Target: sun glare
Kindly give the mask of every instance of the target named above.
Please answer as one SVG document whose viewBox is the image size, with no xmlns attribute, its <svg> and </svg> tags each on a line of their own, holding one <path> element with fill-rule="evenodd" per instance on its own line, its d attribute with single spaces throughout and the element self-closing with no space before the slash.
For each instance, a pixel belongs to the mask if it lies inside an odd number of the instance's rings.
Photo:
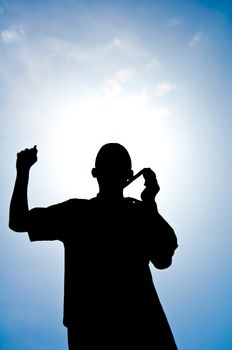
<svg viewBox="0 0 232 350">
<path fill-rule="evenodd" d="M 165 167 L 164 165 L 168 155 L 169 143 L 163 124 L 164 119 L 168 117 L 170 112 L 167 107 L 159 106 L 152 106 L 146 103 L 146 98 L 142 95 L 136 95 L 118 96 L 114 98 L 108 98 L 103 95 L 97 95 L 90 98 L 83 98 L 78 101 L 70 97 L 73 94 L 67 94 L 68 98 L 64 98 L 54 106 L 53 112 L 56 116 L 56 128 L 54 131 L 54 147 L 59 159 L 55 160 L 57 179 L 59 186 L 63 187 L 63 190 L 71 193 L 74 188 L 78 188 L 78 192 L 89 193 L 95 188 L 90 186 L 90 175 L 91 169 L 94 165 L 95 156 L 98 150 L 104 143 L 111 142 L 118 142 L 124 145 L 128 150 L 131 155 L 133 167 L 135 173 L 144 167 L 159 168 L 161 172 Z M 130 192 L 131 184 L 126 192 Z M 77 179 L 81 186 L 77 186 Z M 133 191 L 137 186 L 133 185 Z"/>
</svg>

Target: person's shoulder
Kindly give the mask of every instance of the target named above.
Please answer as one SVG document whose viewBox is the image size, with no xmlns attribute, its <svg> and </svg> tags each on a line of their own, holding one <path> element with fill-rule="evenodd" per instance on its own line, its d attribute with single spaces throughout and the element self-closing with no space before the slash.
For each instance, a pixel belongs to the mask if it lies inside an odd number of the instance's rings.
<svg viewBox="0 0 232 350">
<path fill-rule="evenodd" d="M 88 200 L 86 199 L 75 198 L 71 198 L 71 199 L 66 200 L 58 203 L 51 206 L 49 207 L 52 208 L 60 208 L 67 209 L 80 207 L 84 206 L 87 201 L 88 203 Z"/>
<path fill-rule="evenodd" d="M 79 198 L 72 198 L 62 203 L 66 203 L 68 205 L 76 205 L 83 204 L 89 201 L 89 199 Z"/>
<path fill-rule="evenodd" d="M 88 205 L 89 201 L 89 199 L 81 198 L 71 198 L 65 201 L 66 202 L 60 203 L 60 204 L 64 206 L 76 208 L 79 207 L 84 207 Z"/>
</svg>

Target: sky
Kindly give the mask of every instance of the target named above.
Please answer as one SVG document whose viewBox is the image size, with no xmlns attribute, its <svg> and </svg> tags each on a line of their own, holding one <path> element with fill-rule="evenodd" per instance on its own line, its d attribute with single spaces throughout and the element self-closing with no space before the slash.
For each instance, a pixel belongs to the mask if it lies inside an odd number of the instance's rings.
<svg viewBox="0 0 232 350">
<path fill-rule="evenodd" d="M 232 6 L 229 1 L 158 0 L 78 1 L 71 0 L 21 1 L 0 1 L 0 154 L 1 164 L 0 187 L 1 198 L 0 223 L 0 350 L 67 350 L 66 331 L 62 323 L 63 301 L 63 246 L 58 242 L 30 242 L 26 233 L 15 233 L 8 228 L 8 211 L 15 178 L 15 163 L 17 151 L 38 145 L 38 161 L 31 170 L 29 188 L 29 207 L 46 206 L 72 198 L 92 198 L 99 191 L 95 180 L 90 176 L 97 151 L 105 142 L 119 142 L 129 150 L 135 172 L 150 166 L 156 173 L 161 190 L 157 197 L 159 211 L 175 230 L 179 245 L 170 268 L 160 271 L 151 266 L 154 282 L 174 335 L 179 350 L 232 350 L 232 279 L 230 271 L 232 264 L 231 183 L 232 175 L 231 142 L 232 76 L 231 66 L 232 54 Z M 125 190 L 125 194 L 139 199 L 144 181 L 140 178 Z"/>
</svg>

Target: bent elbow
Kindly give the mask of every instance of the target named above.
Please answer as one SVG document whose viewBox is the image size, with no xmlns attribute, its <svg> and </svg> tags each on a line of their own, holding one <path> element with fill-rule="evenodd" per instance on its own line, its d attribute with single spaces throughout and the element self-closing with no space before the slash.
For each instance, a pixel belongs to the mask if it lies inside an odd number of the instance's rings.
<svg viewBox="0 0 232 350">
<path fill-rule="evenodd" d="M 11 230 L 17 232 L 27 232 L 27 228 L 25 224 L 24 226 L 22 223 L 16 223 L 11 221 L 10 220 L 8 225 Z"/>
<path fill-rule="evenodd" d="M 16 213 L 12 210 L 10 210 L 9 215 L 9 221 L 8 225 L 11 230 L 17 232 L 27 232 L 28 230 L 29 218 L 28 213 L 30 212 L 24 212 Z"/>
<path fill-rule="evenodd" d="M 151 260 L 151 261 L 156 268 L 160 270 L 166 269 L 171 266 L 172 262 L 172 258 L 168 258 L 170 259 L 155 259 Z"/>
</svg>

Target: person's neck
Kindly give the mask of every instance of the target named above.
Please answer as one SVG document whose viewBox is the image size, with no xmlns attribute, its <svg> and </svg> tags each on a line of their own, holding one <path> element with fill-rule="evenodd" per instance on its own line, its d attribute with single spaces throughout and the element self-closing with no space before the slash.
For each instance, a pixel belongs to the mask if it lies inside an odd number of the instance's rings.
<svg viewBox="0 0 232 350">
<path fill-rule="evenodd" d="M 112 190 L 103 190 L 101 188 L 97 196 L 98 198 L 111 201 L 115 201 L 120 200 L 124 198 L 123 193 L 123 189 L 121 190 L 116 190 L 118 191 Z"/>
</svg>

